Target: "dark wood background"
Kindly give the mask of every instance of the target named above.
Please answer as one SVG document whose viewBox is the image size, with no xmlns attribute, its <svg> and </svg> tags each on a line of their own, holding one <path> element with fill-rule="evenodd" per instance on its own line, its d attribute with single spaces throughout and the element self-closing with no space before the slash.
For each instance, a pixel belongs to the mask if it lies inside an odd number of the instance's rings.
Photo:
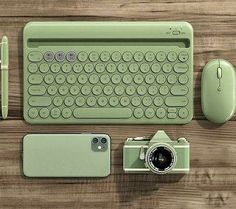
<svg viewBox="0 0 236 209">
<path fill-rule="evenodd" d="M 93 208 L 99 209 L 112 208 L 149 209 L 153 208 L 184 209 L 236 208 L 236 117 L 222 126 L 217 126 L 205 120 L 200 108 L 200 79 L 203 66 L 213 58 L 223 58 L 228 60 L 236 66 L 236 0 L 181 0 L 177 1 L 171 0 L 166 1 L 144 0 L 60 0 L 0 0 L 0 35 L 6 34 L 9 38 L 10 44 L 10 110 L 8 119 L 0 122 L 0 208 L 39 209 L 45 208 L 50 209 L 56 208 L 60 209 Z M 92 125 L 32 126 L 25 123 L 22 116 L 22 71 L 22 31 L 25 24 L 30 21 L 50 21 L 64 20 L 73 21 L 87 20 L 91 21 L 98 20 L 102 21 L 151 20 L 159 21 L 164 20 L 182 20 L 190 22 L 193 26 L 195 34 L 194 64 L 195 98 L 195 112 L 193 121 L 186 125 Z M 21 150 L 22 137 L 27 133 L 63 132 L 68 133 L 91 132 L 108 133 L 112 139 L 112 175 L 105 179 L 75 178 L 65 179 L 61 178 L 53 179 L 27 179 L 22 174 Z M 149 136 L 159 129 L 164 129 L 174 139 L 181 136 L 187 137 L 191 144 L 191 171 L 189 175 L 182 176 L 176 175 L 146 175 L 124 174 L 122 170 L 122 146 L 125 138 L 135 136 Z"/>
</svg>

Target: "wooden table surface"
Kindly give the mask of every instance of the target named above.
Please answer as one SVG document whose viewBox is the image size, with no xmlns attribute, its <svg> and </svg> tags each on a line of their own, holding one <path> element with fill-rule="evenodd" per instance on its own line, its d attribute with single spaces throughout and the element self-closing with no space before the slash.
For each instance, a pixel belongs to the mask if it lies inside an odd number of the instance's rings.
<svg viewBox="0 0 236 209">
<path fill-rule="evenodd" d="M 183 209 L 236 208 L 236 116 L 224 125 L 218 126 L 207 121 L 203 116 L 200 105 L 200 79 L 202 69 L 207 62 L 214 58 L 223 58 L 228 60 L 236 66 L 236 0 L 191 0 L 168 1 L 142 0 L 72 0 L 68 1 L 64 0 L 0 0 L 0 35 L 6 34 L 9 38 L 10 44 L 10 110 L 8 119 L 0 122 L 0 208 L 49 209 L 57 208 L 61 209 L 94 208 L 99 209 L 112 208 L 149 209 L 154 208 Z M 22 31 L 25 24 L 30 21 L 50 21 L 64 20 L 73 21 L 87 20 L 92 21 L 97 20 L 101 21 L 152 20 L 158 21 L 163 20 L 184 20 L 190 22 L 194 29 L 194 66 L 195 96 L 194 119 L 188 125 L 68 125 L 32 126 L 25 123 L 22 116 L 23 109 L 22 100 L 23 73 L 22 60 Z M 23 136 L 28 133 L 40 133 L 51 132 L 70 133 L 91 132 L 108 133 L 112 138 L 112 174 L 107 178 L 97 179 L 83 178 L 32 179 L 26 178 L 22 175 L 21 146 Z M 122 144 L 127 137 L 140 136 L 148 136 L 160 129 L 164 129 L 173 138 L 184 136 L 191 142 L 191 171 L 189 175 L 182 176 L 176 175 L 147 175 L 124 174 L 122 170 Z"/>
</svg>

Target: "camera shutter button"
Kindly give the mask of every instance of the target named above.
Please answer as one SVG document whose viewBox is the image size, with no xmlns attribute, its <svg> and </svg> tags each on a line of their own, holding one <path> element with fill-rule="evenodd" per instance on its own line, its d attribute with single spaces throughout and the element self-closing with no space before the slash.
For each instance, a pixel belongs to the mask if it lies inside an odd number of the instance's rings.
<svg viewBox="0 0 236 209">
<path fill-rule="evenodd" d="M 181 142 L 186 142 L 188 141 L 184 138 L 180 138 L 176 141 Z"/>
</svg>

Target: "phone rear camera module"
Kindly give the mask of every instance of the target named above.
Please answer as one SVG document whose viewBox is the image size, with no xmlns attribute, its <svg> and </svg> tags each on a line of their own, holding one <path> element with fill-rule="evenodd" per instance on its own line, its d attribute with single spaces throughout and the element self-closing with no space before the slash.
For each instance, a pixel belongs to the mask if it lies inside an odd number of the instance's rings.
<svg viewBox="0 0 236 209">
<path fill-rule="evenodd" d="M 98 143 L 98 138 L 93 138 L 92 141 L 94 144 Z"/>
<path fill-rule="evenodd" d="M 107 141 L 107 139 L 106 138 L 102 138 L 101 141 L 101 143 L 105 144 Z"/>
</svg>

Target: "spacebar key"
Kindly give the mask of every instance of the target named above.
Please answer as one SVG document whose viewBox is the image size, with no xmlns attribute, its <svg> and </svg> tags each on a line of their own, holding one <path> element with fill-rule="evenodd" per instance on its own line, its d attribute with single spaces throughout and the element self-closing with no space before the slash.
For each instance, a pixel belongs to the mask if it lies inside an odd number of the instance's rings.
<svg viewBox="0 0 236 209">
<path fill-rule="evenodd" d="M 132 112 L 131 109 L 127 108 L 77 108 L 73 111 L 74 117 L 78 118 L 91 119 L 126 119 L 131 117 L 132 116 Z"/>
</svg>

